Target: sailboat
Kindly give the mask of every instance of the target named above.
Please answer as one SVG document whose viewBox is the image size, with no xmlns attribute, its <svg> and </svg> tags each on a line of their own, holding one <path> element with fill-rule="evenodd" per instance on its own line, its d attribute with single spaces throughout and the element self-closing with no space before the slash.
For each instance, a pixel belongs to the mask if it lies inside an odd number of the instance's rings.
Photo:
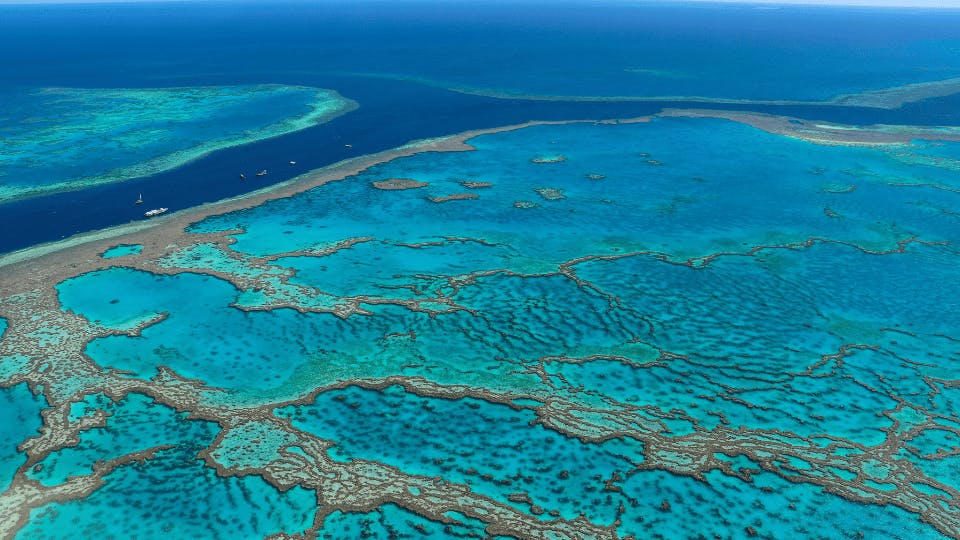
<svg viewBox="0 0 960 540">
<path fill-rule="evenodd" d="M 140 193 L 138 194 L 138 198 L 135 202 L 135 204 L 142 204 L 143 200 L 142 199 L 142 193 Z"/>
</svg>

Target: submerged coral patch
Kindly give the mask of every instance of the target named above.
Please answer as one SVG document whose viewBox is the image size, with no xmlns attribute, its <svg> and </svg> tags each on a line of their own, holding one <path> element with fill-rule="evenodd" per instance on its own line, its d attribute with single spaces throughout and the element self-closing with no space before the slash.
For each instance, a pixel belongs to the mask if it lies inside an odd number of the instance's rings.
<svg viewBox="0 0 960 540">
<path fill-rule="evenodd" d="M 141 532 L 151 529 L 134 487 L 142 486 L 177 519 L 161 526 L 196 537 L 211 512 L 226 512 L 225 536 L 501 535 L 523 538 L 616 538 L 671 535 L 957 537 L 957 440 L 955 358 L 960 357 L 960 315 L 939 300 L 956 294 L 959 253 L 955 217 L 960 201 L 950 189 L 951 168 L 924 164 L 929 186 L 892 184 L 919 165 L 884 146 L 824 145 L 722 118 L 664 116 L 642 123 L 580 122 L 494 130 L 353 163 L 291 185 L 229 203 L 226 214 L 211 207 L 123 236 L 124 245 L 143 244 L 143 252 L 103 259 L 119 242 L 106 238 L 25 261 L 16 281 L 0 273 L 0 312 L 8 325 L 0 343 L 0 357 L 32 415 L 44 428 L 13 433 L 24 449 L 7 461 L 12 488 L 1 499 L 23 501 L 0 528 L 30 538 L 51 537 L 68 522 L 93 532 L 108 509 L 130 507 L 116 527 Z M 174 485 L 233 501 L 227 509 L 187 504 Z M 463 177 L 494 184 L 476 204 L 433 204 L 465 197 Z M 575 155 L 578 167 L 531 164 L 529 153 Z M 415 178 L 426 185 L 410 191 L 377 189 L 376 181 Z M 954 146 L 916 146 L 915 152 L 950 157 Z M 611 171 L 603 182 L 584 181 L 584 170 Z M 827 186 L 857 185 L 842 193 Z"/>
<path fill-rule="evenodd" d="M 278 136 L 307 128 L 351 110 L 357 105 L 334 91 L 300 86 L 268 85 L 104 89 L 46 88 L 27 93 L 4 95 L 8 109 L 18 116 L 6 120 L 4 144 L 0 148 L 0 168 L 4 173 L 4 181 L 0 186 L 0 201 L 35 196 L 63 190 L 72 190 L 154 174 L 171 169 L 220 149 Z M 104 140 L 110 146 L 109 152 L 104 151 Z"/>
</svg>

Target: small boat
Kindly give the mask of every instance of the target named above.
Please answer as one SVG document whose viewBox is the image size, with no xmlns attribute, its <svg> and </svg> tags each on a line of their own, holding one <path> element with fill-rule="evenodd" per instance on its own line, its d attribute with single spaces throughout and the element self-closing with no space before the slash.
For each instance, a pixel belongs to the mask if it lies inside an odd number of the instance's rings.
<svg viewBox="0 0 960 540">
<path fill-rule="evenodd" d="M 240 173 L 239 177 L 241 178 L 239 179 L 245 179 L 247 178 L 245 174 L 241 173 Z"/>
<path fill-rule="evenodd" d="M 140 193 L 139 195 L 138 193 L 138 198 L 135 202 L 135 204 L 142 204 L 143 200 L 142 199 L 142 193 Z"/>
<path fill-rule="evenodd" d="M 293 160 L 289 161 L 289 164 L 292 165 L 296 165 L 296 161 L 291 161 Z"/>
<path fill-rule="evenodd" d="M 146 212 L 144 214 L 145 217 L 153 217 L 164 213 L 168 211 L 169 209 L 165 207 L 160 207 L 162 208 L 153 209 Z"/>
<path fill-rule="evenodd" d="M 347 148 L 352 148 L 352 144 L 345 144 L 344 146 Z"/>
<path fill-rule="evenodd" d="M 261 171 L 257 173 L 256 172 L 256 176 L 263 176 L 267 175 L 267 170 L 265 169 Z"/>
</svg>

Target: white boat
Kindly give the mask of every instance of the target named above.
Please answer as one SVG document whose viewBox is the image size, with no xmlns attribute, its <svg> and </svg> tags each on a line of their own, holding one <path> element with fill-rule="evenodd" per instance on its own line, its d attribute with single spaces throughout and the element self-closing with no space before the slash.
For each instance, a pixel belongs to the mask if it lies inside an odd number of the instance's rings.
<svg viewBox="0 0 960 540">
<path fill-rule="evenodd" d="M 164 213 L 168 211 L 168 208 L 164 207 L 161 208 L 153 209 L 146 212 L 144 214 L 145 217 L 153 217 Z"/>
<path fill-rule="evenodd" d="M 258 177 L 267 175 L 267 170 L 265 169 L 257 173 L 256 174 Z"/>
<path fill-rule="evenodd" d="M 138 198 L 135 202 L 135 204 L 142 204 L 143 200 L 142 199 L 142 193 L 140 193 L 139 195 L 138 193 Z"/>
<path fill-rule="evenodd" d="M 296 165 L 296 161 L 291 161 L 293 160 L 289 161 L 289 164 L 292 165 Z"/>
</svg>

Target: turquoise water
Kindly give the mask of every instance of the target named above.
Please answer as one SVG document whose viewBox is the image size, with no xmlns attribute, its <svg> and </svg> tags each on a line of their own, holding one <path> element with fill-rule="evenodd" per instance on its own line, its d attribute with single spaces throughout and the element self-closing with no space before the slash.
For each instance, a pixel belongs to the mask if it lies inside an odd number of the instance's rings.
<svg viewBox="0 0 960 540">
<path fill-rule="evenodd" d="M 819 145 L 726 120 L 697 117 L 539 125 L 473 137 L 467 152 L 426 152 L 393 160 L 298 194 L 224 214 L 207 206 L 112 232 L 99 230 L 165 205 L 175 212 L 291 179 L 312 169 L 426 138 L 535 120 L 637 117 L 668 107 L 699 106 L 795 117 L 791 128 L 828 123 L 855 137 L 882 123 L 891 132 L 956 134 L 960 11 L 582 2 L 312 3 L 162 3 L 0 7 L 0 178 L 0 252 L 96 230 L 97 234 L 34 265 L 0 262 L 0 538 L 491 538 L 579 539 L 656 538 L 959 538 L 960 529 L 960 143 L 930 140 L 884 145 Z M 941 81 L 939 96 L 907 91 L 870 95 L 872 90 Z M 416 181 L 416 189 L 381 190 L 375 184 L 397 177 Z M 691 96 L 696 100 L 641 101 L 598 97 Z M 865 91 L 869 100 L 822 103 Z"/>
<path fill-rule="evenodd" d="M 751 488 L 745 488 L 743 481 L 715 472 L 708 473 L 704 482 L 690 478 L 680 477 L 657 471 L 637 473 L 624 483 L 624 496 L 647 504 L 641 520 L 628 515 L 621 529 L 642 536 L 662 538 L 671 537 L 696 537 L 704 531 L 710 531 L 722 537 L 743 538 L 752 536 L 745 529 L 752 526 L 757 537 L 778 538 L 847 538 L 856 537 L 893 539 L 898 538 L 935 539 L 946 538 L 932 531 L 907 513 L 895 508 L 879 508 L 851 503 L 839 498 L 824 496 L 817 488 L 789 483 L 775 476 L 764 473 L 754 474 Z M 669 510 L 662 509 L 664 500 L 669 504 Z"/>
<path fill-rule="evenodd" d="M 46 485 L 62 484 L 70 476 L 90 474 L 96 461 L 120 456 L 146 448 L 152 448 L 182 437 L 182 444 L 192 444 L 201 447 L 212 438 L 210 427 L 200 422 L 188 422 L 180 415 L 167 408 L 156 406 L 150 398 L 140 395 L 130 395 L 120 402 L 114 402 L 102 394 L 87 395 L 82 401 L 72 404 L 71 417 L 81 419 L 101 410 L 109 415 L 105 426 L 93 428 L 83 433 L 78 444 L 53 453 L 31 470 L 27 476 Z"/>
<path fill-rule="evenodd" d="M 309 527 L 311 514 L 316 503 L 314 494 L 299 488 L 281 494 L 259 477 L 221 478 L 201 462 L 196 454 L 215 437 L 216 427 L 207 422 L 185 420 L 183 415 L 156 404 L 144 396 L 131 395 L 119 403 L 114 403 L 100 395 L 86 399 L 79 410 L 98 408 L 111 414 L 104 427 L 83 432 L 78 445 L 53 454 L 41 463 L 42 469 L 31 475 L 44 484 L 59 484 L 69 475 L 89 474 L 95 461 L 162 444 L 171 445 L 154 459 L 124 467 L 107 476 L 105 486 L 83 500 L 49 504 L 35 510 L 17 538 L 74 538 L 78 536 L 105 538 L 168 538 L 172 537 L 239 538 L 262 537 L 284 531 L 300 531 Z"/>
<path fill-rule="evenodd" d="M 884 149 L 816 146 L 723 120 L 662 118 L 649 123 L 617 126 L 577 124 L 561 127 L 543 126 L 474 139 L 478 152 L 418 156 L 377 166 L 345 185 L 318 189 L 295 199 L 273 202 L 254 210 L 212 218 L 194 227 L 199 232 L 244 227 L 233 248 L 256 256 L 331 244 L 347 238 L 373 237 L 380 241 L 414 243 L 456 236 L 483 240 L 496 246 L 465 244 L 445 264 L 459 264 L 463 257 L 485 259 L 480 267 L 464 262 L 472 270 L 503 268 L 522 270 L 524 264 L 554 269 L 558 263 L 586 255 L 603 255 L 652 250 L 679 262 L 721 251 L 740 251 L 760 245 L 798 243 L 814 236 L 853 243 L 872 249 L 887 249 L 921 231 L 929 241 L 945 240 L 954 229 L 952 221 L 922 207 L 957 198 L 955 193 L 919 188 L 895 188 L 890 185 L 918 177 L 918 170 Z M 368 184 L 375 180 L 412 175 L 431 185 L 417 190 L 379 191 Z M 926 166 L 919 173 L 931 183 L 950 185 L 955 175 L 948 167 Z M 479 199 L 432 203 L 427 198 L 466 192 L 476 193 Z M 432 264 L 420 256 L 403 258 L 403 248 L 389 255 L 402 266 Z M 561 153 L 568 160 L 557 163 L 531 163 L 535 157 Z M 470 190 L 459 184 L 464 179 L 491 182 L 493 187 Z M 564 199 L 547 200 L 537 189 L 559 189 Z M 344 252 L 319 262 L 303 260 L 311 267 L 353 255 Z M 833 192 L 853 185 L 858 188 L 851 194 Z M 516 208 L 515 202 L 535 203 L 533 208 Z M 440 272 L 463 273 L 461 268 L 439 268 Z M 383 227 L 383 219 L 395 219 L 395 226 Z M 840 218 L 829 218 L 824 208 L 832 209 Z M 589 174 L 605 175 L 602 180 L 589 180 Z M 283 264 L 297 268 L 296 261 L 286 259 Z M 883 219 L 895 210 L 896 221 Z M 911 205 L 902 204 L 901 197 L 910 197 Z M 336 209 L 350 207 L 348 216 Z"/>
<path fill-rule="evenodd" d="M 232 499 L 224 535 L 309 528 L 316 503 L 312 492 L 296 487 L 279 498 L 262 478 L 314 488 L 311 466 L 322 474 L 371 475 L 383 484 L 370 493 L 318 487 L 322 501 L 350 500 L 351 513 L 331 508 L 320 537 L 474 535 L 509 514 L 532 526 L 580 517 L 625 536 L 668 537 L 714 533 L 724 537 L 939 538 L 953 533 L 959 418 L 955 415 L 959 317 L 956 308 L 958 195 L 951 190 L 958 145 L 821 146 L 722 120 L 661 118 L 647 123 L 538 126 L 474 138 L 475 152 L 421 154 L 378 165 L 345 180 L 191 225 L 196 232 L 236 231 L 229 249 L 209 241 L 179 248 L 151 272 L 127 266 L 140 260 L 135 252 L 116 260 L 116 267 L 67 279 L 56 287 L 62 308 L 118 332 L 155 319 L 137 335 L 108 335 L 91 340 L 84 353 L 122 381 L 148 380 L 162 369 L 202 383 L 181 406 L 222 424 L 190 420 L 135 393 L 114 404 L 92 395 L 71 410 L 100 407 L 113 413 L 106 426 L 85 432 L 76 446 L 52 453 L 30 477 L 53 486 L 104 458 L 163 443 L 176 445 L 145 464 L 124 467 L 106 476 L 106 486 L 85 499 L 37 510 L 19 537 L 44 537 L 64 519 L 77 519 L 91 532 L 98 512 L 128 496 L 140 476 L 153 479 L 144 494 L 163 489 L 163 506 L 177 508 L 178 521 L 118 525 L 151 537 L 161 530 L 208 534 L 207 506 L 186 505 L 170 487 L 176 481 Z M 424 504 L 422 489 L 436 478 L 468 489 L 474 505 L 494 505 L 499 513 L 450 516 L 455 507 L 437 497 Z M 399 192 L 375 189 L 373 181 L 409 177 L 429 185 Z M 241 478 L 220 478 L 194 458 L 212 443 L 210 459 Z M 478 198 L 437 202 L 430 199 L 471 192 Z M 268 508 L 272 521 L 249 517 Z M 370 496 L 402 492 L 375 503 Z"/>
<path fill-rule="evenodd" d="M 397 506 L 388 504 L 373 512 L 364 514 L 336 512 L 328 518 L 320 537 L 325 539 L 354 538 L 364 537 L 369 538 L 480 538 L 489 537 L 484 531 L 486 525 L 478 520 L 457 516 L 459 523 L 442 525 L 422 518 Z M 494 536 L 494 540 L 502 540 L 510 537 L 504 536 Z"/>
<path fill-rule="evenodd" d="M 112 247 L 101 254 L 102 258 L 111 258 L 120 257 L 128 255 L 137 255 L 143 250 L 143 246 L 139 244 L 121 244 L 116 246 Z"/>
<path fill-rule="evenodd" d="M 288 379 L 294 376 L 296 369 L 322 354 L 322 346 L 298 341 L 297 336 L 322 336 L 333 321 L 329 315 L 298 316 L 292 309 L 270 312 L 243 312 L 229 305 L 237 293 L 232 286 L 214 278 L 185 274 L 167 277 L 123 269 L 115 269 L 96 274 L 89 274 L 64 283 L 60 295 L 63 306 L 108 326 L 127 327 L 130 321 L 138 321 L 158 313 L 169 314 L 164 322 L 148 328 L 138 337 L 112 336 L 92 342 L 87 350 L 100 364 L 130 371 L 138 377 L 151 377 L 159 365 L 171 367 L 183 376 L 200 379 L 212 386 L 249 394 L 257 394 L 271 387 L 283 387 Z M 290 392 L 304 389 L 290 388 Z"/>
<path fill-rule="evenodd" d="M 130 3 L 106 6 L 7 6 L 0 15 L 0 50 L 17 52 L 0 87 L 0 136 L 7 157 L 0 156 L 0 198 L 6 230 L 23 232 L 0 236 L 0 250 L 9 251 L 142 218 L 144 210 L 161 207 L 177 210 L 234 196 L 346 158 L 391 148 L 412 140 L 535 119 L 622 118 L 655 112 L 661 107 L 690 106 L 676 96 L 696 97 L 704 107 L 741 107 L 829 122 L 955 125 L 956 97 L 915 103 L 921 97 L 948 94 L 959 87 L 960 70 L 953 64 L 960 38 L 957 12 L 932 10 L 778 7 L 774 9 L 682 3 L 563 2 L 545 13 L 540 2 L 422 3 L 338 5 L 336 9 L 295 1 L 266 6 L 254 1 L 230 6 L 225 16 L 219 2 L 193 2 L 189 21 L 177 6 Z M 933 83 L 932 94 L 912 90 L 841 100 L 845 107 L 815 105 L 822 100 L 916 83 Z M 543 95 L 601 97 L 599 101 L 542 101 Z M 360 109 L 342 119 L 316 124 L 353 106 L 355 99 Z M 611 96 L 630 96 L 654 101 L 607 100 Z M 805 102 L 783 107 L 755 102 Z M 133 205 L 140 197 L 150 206 Z"/>
<path fill-rule="evenodd" d="M 29 389 L 25 384 L 18 384 L 13 386 L 0 389 L 0 438 L 3 442 L 0 446 L 0 490 L 6 490 L 14 476 L 15 471 L 25 462 L 25 457 L 18 449 L 19 442 L 37 435 L 42 422 L 40 413 L 44 406 L 43 402 L 35 395 Z M 0 330 L 4 325 L 0 324 Z"/>
<path fill-rule="evenodd" d="M 438 476 L 453 482 L 470 484 L 474 491 L 527 511 L 539 504 L 544 519 L 554 518 L 546 512 L 550 510 L 567 519 L 575 519 L 582 511 L 594 522 L 609 523 L 615 519 L 617 505 L 625 501 L 620 497 L 611 500 L 597 485 L 595 476 L 629 468 L 631 461 L 618 454 L 641 451 L 640 442 L 625 444 L 616 441 L 603 445 L 585 445 L 539 426 L 530 426 L 535 416 L 530 410 L 516 411 L 506 406 L 470 399 L 452 401 L 426 398 L 408 394 L 398 387 L 389 387 L 381 392 L 352 389 L 325 393 L 310 405 L 277 411 L 281 416 L 294 418 L 294 426 L 338 442 L 332 453 L 338 459 L 363 459 L 379 461 L 419 475 Z M 510 500 L 510 494 L 531 493 L 532 502 Z M 371 431 L 390 441 L 388 446 L 370 437 Z M 448 426 L 441 433 L 435 429 L 438 425 Z"/>
<path fill-rule="evenodd" d="M 438 319 L 396 308 L 381 309 L 391 316 L 373 321 L 350 319 L 343 321 L 329 314 L 300 314 L 291 309 L 245 312 L 229 306 L 238 294 L 232 286 L 211 277 L 183 274 L 169 277 L 122 269 L 115 269 L 76 278 L 60 285 L 60 298 L 62 306 L 109 327 L 124 328 L 160 313 L 169 314 L 163 322 L 145 329 L 139 337 L 111 336 L 93 341 L 85 351 L 101 365 L 129 371 L 140 377 L 151 377 L 159 366 L 168 366 L 183 376 L 202 380 L 211 386 L 229 390 L 231 397 L 242 401 L 296 397 L 314 387 L 365 376 L 388 376 L 409 361 L 409 349 L 398 336 L 395 353 L 383 356 L 383 336 L 416 328 L 437 341 L 416 346 L 439 352 L 452 341 L 441 336 L 454 330 L 466 317 L 460 316 Z M 495 349 L 471 347 L 468 339 L 462 339 L 461 353 L 442 362 L 447 375 L 443 382 L 456 382 L 466 368 L 485 369 Z M 495 376 L 481 372 L 476 375 L 494 385 Z"/>
<path fill-rule="evenodd" d="M 0 202 L 62 190 L 74 189 L 150 175 L 178 166 L 216 150 L 280 135 L 312 126 L 333 114 L 347 110 L 350 102 L 332 91 L 306 87 L 271 85 L 209 86 L 207 87 L 110 89 L 49 88 L 3 93 L 5 117 L 0 133 L 4 144 L 0 153 Z"/>
</svg>

